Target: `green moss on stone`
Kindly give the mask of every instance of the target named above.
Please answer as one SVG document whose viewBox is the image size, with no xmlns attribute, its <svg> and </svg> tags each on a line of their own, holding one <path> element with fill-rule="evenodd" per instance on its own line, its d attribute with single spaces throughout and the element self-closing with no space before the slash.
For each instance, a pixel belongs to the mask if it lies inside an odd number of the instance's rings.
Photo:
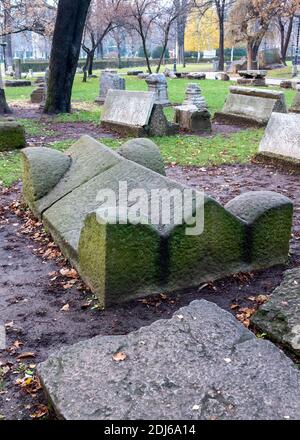
<svg viewBox="0 0 300 440">
<path fill-rule="evenodd" d="M 16 149 L 24 148 L 26 144 L 25 135 L 25 131 L 24 127 L 20 124 L 16 122 L 10 121 L 0 121 L 0 151 L 4 151 Z"/>
<path fill-rule="evenodd" d="M 81 276 L 85 279 L 93 291 L 97 293 L 101 306 L 106 306 L 110 304 L 117 304 L 146 293 L 159 283 L 159 252 L 160 238 L 156 230 L 149 225 L 115 224 L 99 224 L 96 214 L 91 214 L 87 218 L 80 237 L 79 248 L 79 263 Z"/>
</svg>

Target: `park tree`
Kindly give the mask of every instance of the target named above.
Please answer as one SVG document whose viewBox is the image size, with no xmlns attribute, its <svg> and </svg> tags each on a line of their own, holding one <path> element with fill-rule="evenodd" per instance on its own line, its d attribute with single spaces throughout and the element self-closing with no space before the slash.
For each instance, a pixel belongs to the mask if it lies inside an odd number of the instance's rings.
<svg viewBox="0 0 300 440">
<path fill-rule="evenodd" d="M 292 0 L 237 0 L 231 11 L 228 32 L 230 37 L 234 43 L 245 42 L 247 46 L 247 51 L 248 69 L 253 69 L 257 68 L 257 58 L 259 49 L 263 39 L 268 31 L 272 23 L 279 17 L 284 17 L 289 13 Z"/>
<path fill-rule="evenodd" d="M 211 49 L 217 49 L 219 45 L 219 41 L 218 26 L 217 27 L 218 20 L 215 9 L 209 8 L 208 10 L 200 14 L 198 10 L 194 10 L 192 14 L 190 15 L 187 26 L 185 40 L 185 47 L 187 51 L 194 52 L 198 52 Z"/>
<path fill-rule="evenodd" d="M 84 82 L 86 79 L 86 74 L 92 75 L 94 58 L 98 47 L 102 45 L 103 41 L 108 34 L 114 30 L 121 27 L 124 22 L 126 15 L 126 8 L 127 2 L 124 0 L 92 0 L 88 13 L 84 31 L 84 35 L 82 45 L 83 50 L 85 51 L 87 56 L 84 68 L 85 75 L 84 76 Z"/>
<path fill-rule="evenodd" d="M 86 19 L 91 0 L 59 0 L 50 58 L 49 75 L 46 103 L 44 108 L 45 113 L 66 113 L 71 111 L 71 97 L 73 84 L 78 62 L 83 34 Z"/>
<path fill-rule="evenodd" d="M 238 0 L 195 0 L 195 7 L 201 12 L 205 11 L 210 8 L 214 9 L 217 16 L 217 20 L 219 36 L 218 48 L 219 50 L 219 64 L 218 69 L 223 72 L 225 64 L 225 27 L 228 16 L 235 3 Z"/>
<path fill-rule="evenodd" d="M 292 0 L 288 2 L 287 7 L 283 14 L 277 16 L 276 24 L 279 30 L 280 34 L 281 48 L 281 52 L 282 62 L 286 65 L 287 52 L 288 50 L 292 34 L 294 22 L 295 14 L 297 10 L 300 6 L 300 0 Z"/>
<path fill-rule="evenodd" d="M 12 42 L 12 35 L 25 32 L 31 32 L 46 36 L 51 36 L 53 31 L 53 20 L 56 13 L 57 1 L 55 0 L 50 1 L 44 0 L 0 0 L 0 36 L 6 44 L 6 56 L 5 60 L 7 65 L 13 65 Z"/>
</svg>

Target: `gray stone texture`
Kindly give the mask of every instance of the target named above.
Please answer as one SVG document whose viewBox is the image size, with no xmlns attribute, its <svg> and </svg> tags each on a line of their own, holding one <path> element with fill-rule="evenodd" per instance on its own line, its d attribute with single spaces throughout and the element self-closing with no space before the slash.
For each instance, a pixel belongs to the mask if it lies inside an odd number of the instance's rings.
<svg viewBox="0 0 300 440">
<path fill-rule="evenodd" d="M 285 420 L 296 420 L 300 418 L 300 373 L 282 351 L 270 342 L 257 338 L 231 315 L 212 303 L 201 300 L 181 309 L 169 320 L 161 320 L 128 335 L 97 337 L 60 350 L 52 354 L 47 361 L 38 366 L 38 374 L 46 392 L 59 418 L 69 420 Z M 119 352 L 124 352 L 126 357 L 124 361 L 116 362 L 112 357 Z"/>
<path fill-rule="evenodd" d="M 104 104 L 107 94 L 109 90 L 125 90 L 125 79 L 120 77 L 115 73 L 106 72 L 104 71 L 101 76 L 100 79 L 100 86 L 99 97 L 94 101 L 101 105 Z"/>
<path fill-rule="evenodd" d="M 166 174 L 163 160 L 159 149 L 155 143 L 148 139 L 142 138 L 135 138 L 137 139 L 130 140 L 123 144 L 118 151 L 119 154 L 126 159 L 130 160 L 137 163 L 162 175 Z"/>
<path fill-rule="evenodd" d="M 226 81 L 230 81 L 230 76 L 225 72 L 218 72 L 217 74 L 216 72 L 215 79 L 217 80 Z"/>
<path fill-rule="evenodd" d="M 266 126 L 273 112 L 283 113 L 287 113 L 287 108 L 284 93 L 271 90 L 266 90 L 233 86 L 235 87 L 230 87 L 230 93 L 223 108 L 222 112 L 216 112 L 215 119 L 220 122 L 240 124 L 245 125 Z"/>
<path fill-rule="evenodd" d="M 292 105 L 290 109 L 290 112 L 295 113 L 300 113 L 300 84 L 296 90 L 296 94 L 293 101 Z"/>
<path fill-rule="evenodd" d="M 174 124 L 169 123 L 164 113 L 162 105 L 155 104 L 156 96 L 154 92 L 134 92 L 115 90 L 110 90 L 107 95 L 101 119 L 101 125 L 105 128 L 115 131 L 124 136 L 142 137 L 149 136 L 159 136 L 172 135 L 178 133 L 178 126 Z"/>
<path fill-rule="evenodd" d="M 14 78 L 18 80 L 22 78 L 22 60 L 19 58 L 15 58 L 14 61 Z"/>
<path fill-rule="evenodd" d="M 300 116 L 296 114 L 290 113 L 289 114 L 273 113 L 270 119 L 263 138 L 258 149 L 260 153 L 270 153 L 298 160 L 300 161 Z"/>
<path fill-rule="evenodd" d="M 168 96 L 168 86 L 167 81 L 165 75 L 161 74 L 152 74 L 147 76 L 146 81 L 148 88 L 149 92 L 154 93 L 155 95 L 155 104 L 165 106 L 169 106 L 170 102 Z"/>
<path fill-rule="evenodd" d="M 44 148 L 24 149 L 24 198 L 36 215 L 40 217 L 66 257 L 72 262 L 86 283 L 98 297 L 101 306 L 120 303 L 132 298 L 143 297 L 153 293 L 164 293 L 188 287 L 197 286 L 202 282 L 209 281 L 238 272 L 285 262 L 288 256 L 292 217 L 292 203 L 284 197 L 274 193 L 249 195 L 235 201 L 226 209 L 209 197 L 205 197 L 198 221 L 204 220 L 204 229 L 201 235 L 187 235 L 186 230 L 189 219 L 178 225 L 174 220 L 178 215 L 182 218 L 181 205 L 171 205 L 170 221 L 166 224 L 161 221 L 151 222 L 152 211 L 148 212 L 147 205 L 142 207 L 142 215 L 149 220 L 147 225 L 134 223 L 118 224 L 107 223 L 103 215 L 103 200 L 98 198 L 100 190 L 108 189 L 113 191 L 119 203 L 119 182 L 127 182 L 128 191 L 139 189 L 145 190 L 150 204 L 153 196 L 152 190 L 177 190 L 176 199 L 181 200 L 185 186 L 175 182 L 152 170 L 154 166 L 160 169 L 159 151 L 146 141 L 132 141 L 123 148 L 129 160 L 85 135 L 64 154 Z M 252 205 L 254 213 L 251 218 L 245 218 L 245 207 Z M 194 201 L 192 215 L 196 214 L 196 192 L 192 191 Z M 148 153 L 140 155 L 139 148 Z M 271 250 L 272 258 L 267 258 Z M 250 235 L 249 228 L 253 231 Z"/>
<path fill-rule="evenodd" d="M 0 119 L 0 152 L 3 151 L 18 149 L 26 147 L 25 131 L 24 126 L 17 122 L 13 120 L 6 118 L 2 118 L 4 119 Z M 7 113 L 10 113 L 9 109 Z"/>
<path fill-rule="evenodd" d="M 261 332 L 266 334 L 269 339 L 273 340 L 300 357 L 300 267 L 286 272 L 282 283 L 273 293 L 269 301 L 261 307 L 251 319 L 252 324 Z"/>
<path fill-rule="evenodd" d="M 201 94 L 201 90 L 198 84 L 194 83 L 189 83 L 186 92 L 185 99 L 182 105 L 175 107 L 175 122 L 179 125 L 181 129 L 190 131 L 195 132 L 204 130 L 205 131 L 211 131 L 211 115 L 208 110 L 207 105 L 205 99 Z"/>
</svg>

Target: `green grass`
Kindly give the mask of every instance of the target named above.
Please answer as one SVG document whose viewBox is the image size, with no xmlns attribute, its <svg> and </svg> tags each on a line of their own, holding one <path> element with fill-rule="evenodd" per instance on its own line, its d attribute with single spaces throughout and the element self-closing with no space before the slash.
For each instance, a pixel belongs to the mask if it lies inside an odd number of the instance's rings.
<svg viewBox="0 0 300 440">
<path fill-rule="evenodd" d="M 228 135 L 220 135 L 208 137 L 188 136 L 156 137 L 151 139 L 159 146 L 166 165 L 173 164 L 195 166 L 213 166 L 225 164 L 242 163 L 250 162 L 252 156 L 256 154 L 259 143 L 263 135 L 263 129 L 260 130 L 246 130 L 241 132 Z M 0 182 L 5 186 L 9 186 L 16 181 L 21 178 L 21 164 L 19 152 L 4 152 L 0 154 Z M 49 143 L 49 146 L 60 151 L 64 151 L 71 146 L 74 140 L 70 139 L 69 140 L 59 141 Z M 117 149 L 126 139 L 102 138 L 98 140 L 113 149 Z"/>
</svg>

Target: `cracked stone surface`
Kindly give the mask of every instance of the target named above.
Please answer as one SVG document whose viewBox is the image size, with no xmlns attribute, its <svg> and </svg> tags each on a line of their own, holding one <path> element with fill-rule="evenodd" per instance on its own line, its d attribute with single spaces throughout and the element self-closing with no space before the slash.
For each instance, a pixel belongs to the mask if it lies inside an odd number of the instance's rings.
<svg viewBox="0 0 300 440">
<path fill-rule="evenodd" d="M 257 329 L 267 334 L 269 338 L 281 344 L 296 355 L 300 356 L 300 267 L 286 272 L 285 271 L 284 281 L 272 294 L 270 301 L 262 306 L 252 318 L 252 322 Z"/>
<path fill-rule="evenodd" d="M 38 372 L 47 393 L 59 417 L 70 420 L 83 419 L 121 419 L 125 420 L 140 419 L 188 419 L 236 419 L 268 419 L 300 419 L 300 373 L 289 358 L 271 342 L 258 339 L 231 315 L 212 303 L 201 299 L 181 309 L 169 320 L 161 320 L 128 335 L 97 337 L 61 350 L 51 355 L 47 361 L 39 365 Z M 114 354 L 123 352 L 125 360 L 118 362 L 113 359 Z"/>
</svg>

